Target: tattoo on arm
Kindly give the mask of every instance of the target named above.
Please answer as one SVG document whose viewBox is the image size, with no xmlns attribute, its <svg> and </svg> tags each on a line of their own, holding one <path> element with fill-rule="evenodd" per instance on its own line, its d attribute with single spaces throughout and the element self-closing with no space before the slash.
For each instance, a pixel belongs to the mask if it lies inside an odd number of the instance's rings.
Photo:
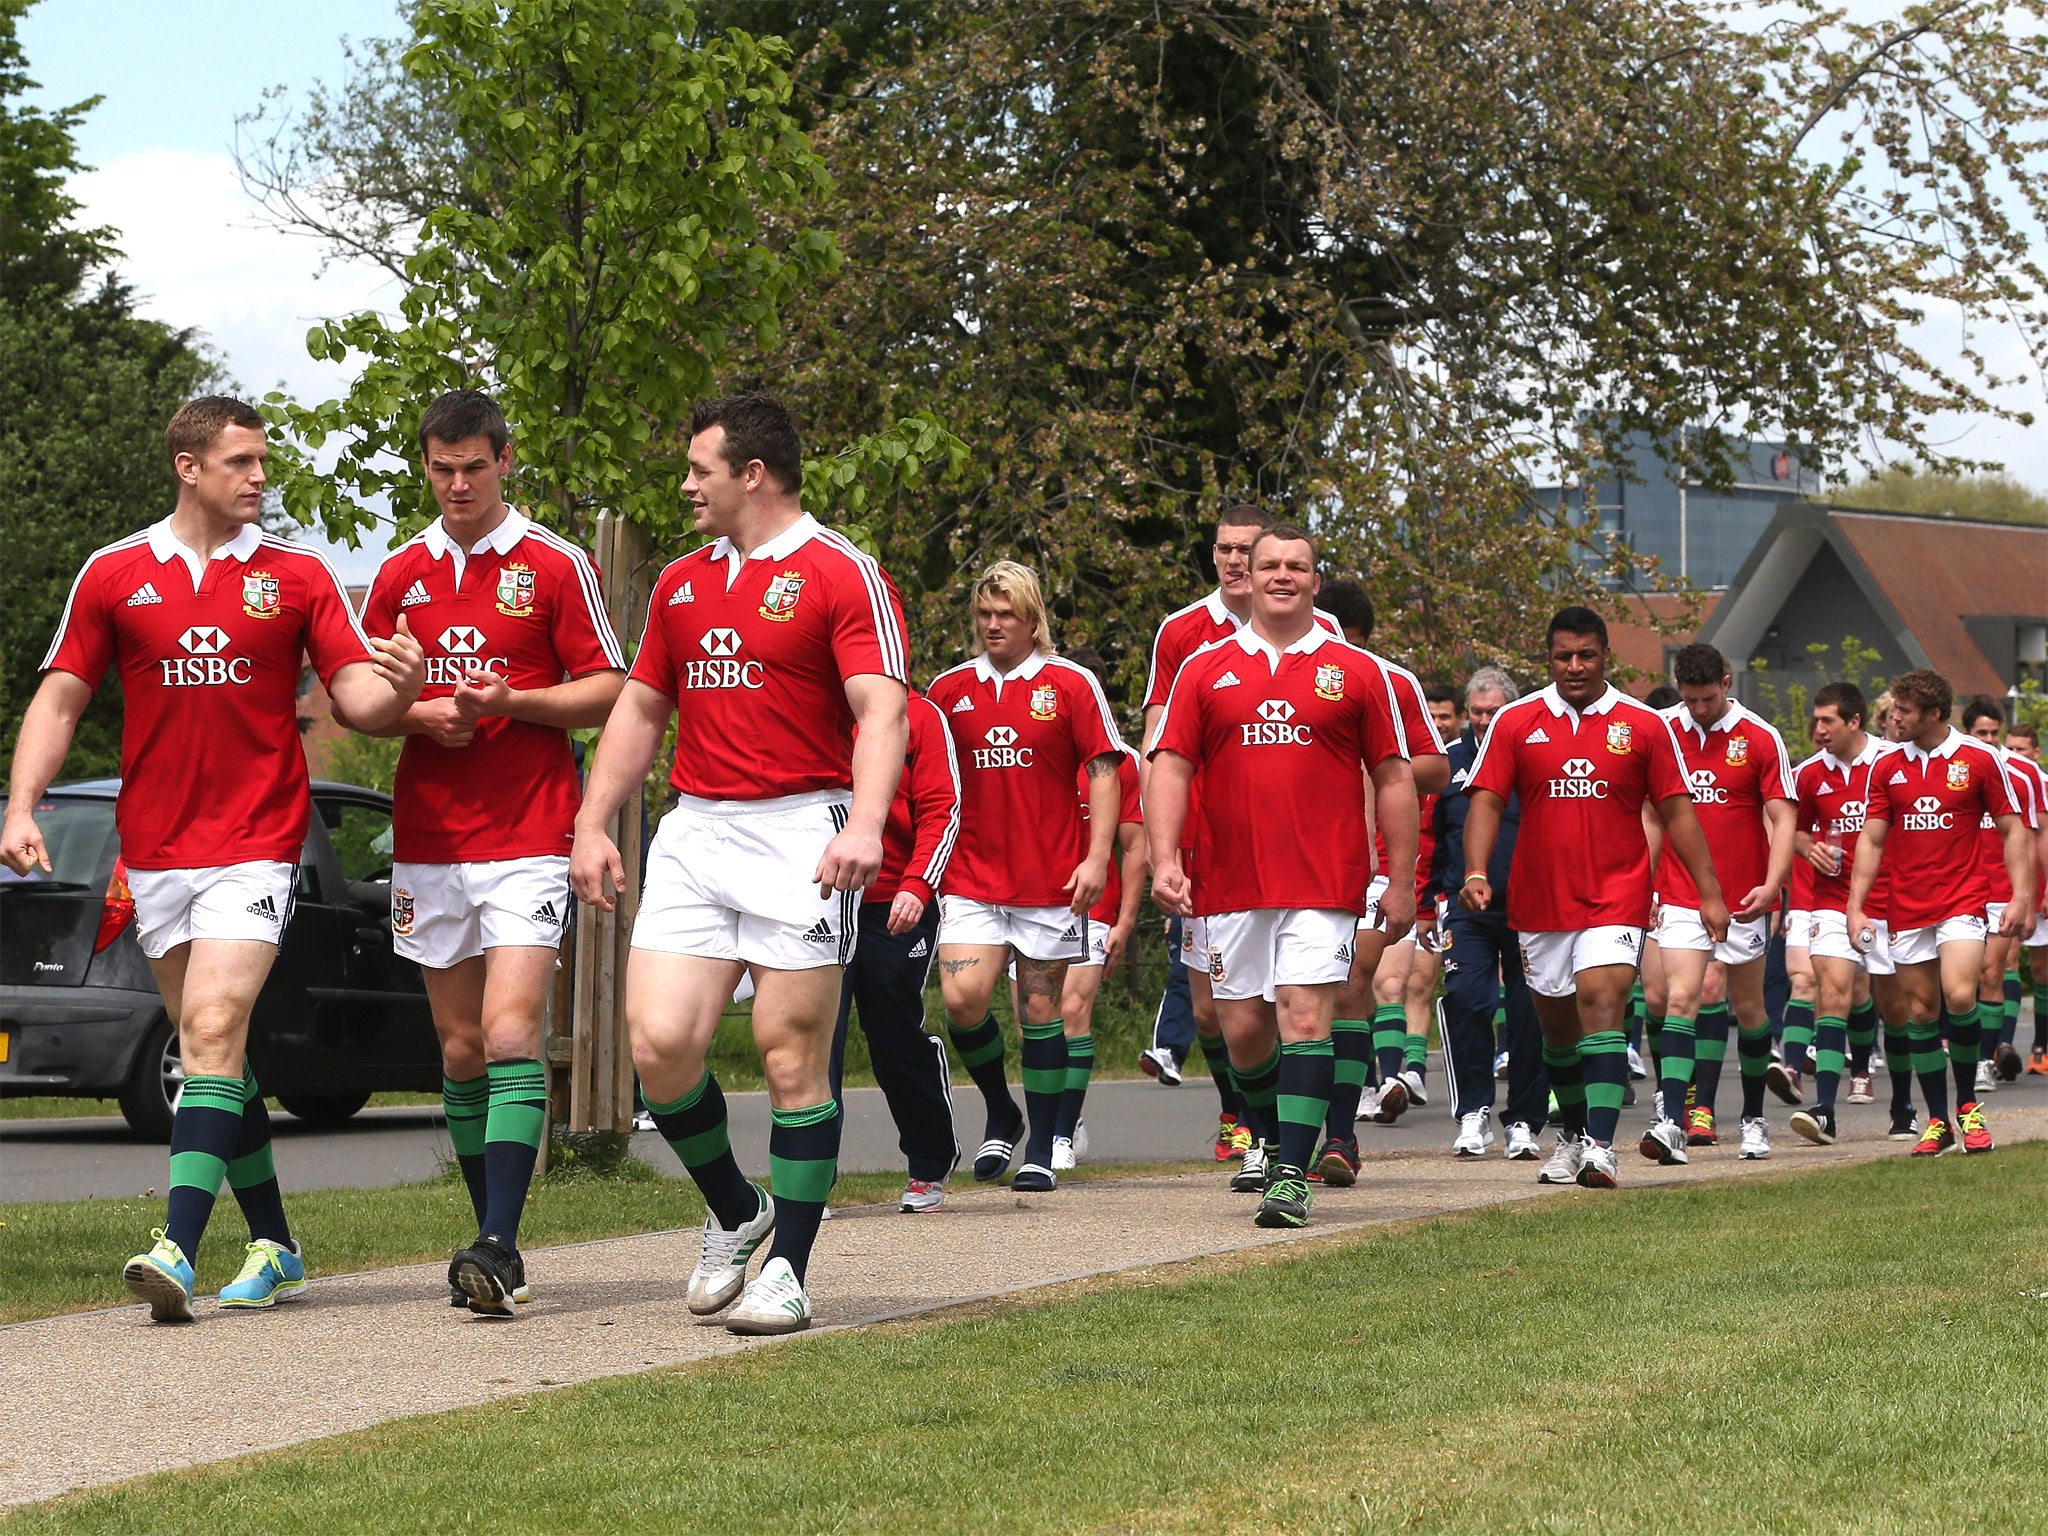
<svg viewBox="0 0 2048 1536">
<path fill-rule="evenodd" d="M 946 960 L 939 961 L 940 970 L 947 976 L 956 976 L 968 968 L 981 964 L 980 957 L 969 957 L 964 959 Z"/>
<path fill-rule="evenodd" d="M 1114 754 L 1103 754 L 1089 760 L 1086 766 L 1088 777 L 1093 780 L 1114 776 L 1119 772 L 1119 757 Z"/>
<path fill-rule="evenodd" d="M 1017 962 L 1017 981 L 1020 993 L 1027 998 L 1058 998 L 1062 990 L 1067 963 L 1063 961 L 1039 961 L 1019 956 Z"/>
</svg>

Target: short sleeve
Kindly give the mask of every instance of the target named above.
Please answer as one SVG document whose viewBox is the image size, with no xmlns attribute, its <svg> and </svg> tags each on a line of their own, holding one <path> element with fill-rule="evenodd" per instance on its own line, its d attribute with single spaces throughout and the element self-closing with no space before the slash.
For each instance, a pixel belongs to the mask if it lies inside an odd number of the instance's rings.
<svg viewBox="0 0 2048 1536">
<path fill-rule="evenodd" d="M 1149 755 L 1156 757 L 1161 751 L 1170 751 L 1194 763 L 1200 764 L 1203 755 L 1201 748 L 1204 692 L 1198 686 L 1186 687 L 1186 678 L 1195 668 L 1184 665 L 1178 670 L 1168 696 L 1157 737 Z"/>
<path fill-rule="evenodd" d="M 1119 824 L 1135 824 L 1142 822 L 1142 814 L 1140 794 L 1140 777 L 1135 757 L 1126 750 L 1119 763 L 1119 778 L 1121 790 Z"/>
<path fill-rule="evenodd" d="M 668 599 L 676 585 L 675 568 L 671 567 L 656 583 L 649 601 L 649 610 L 642 636 L 628 679 L 640 682 L 672 700 L 678 697 L 674 665 L 665 626 Z"/>
<path fill-rule="evenodd" d="M 1475 791 L 1486 790 L 1507 801 L 1515 794 L 1518 744 L 1497 714 L 1485 737 L 1465 789 L 1468 796 Z"/>
<path fill-rule="evenodd" d="M 114 635 L 105 599 L 105 583 L 89 560 L 74 582 L 50 648 L 43 662 L 43 670 L 60 670 L 79 677 L 96 690 L 114 657 Z"/>
<path fill-rule="evenodd" d="M 388 637 L 395 633 L 400 578 L 393 573 L 395 561 L 388 560 L 379 567 L 366 596 L 360 623 L 367 634 Z"/>
<path fill-rule="evenodd" d="M 1185 658 L 1172 636 L 1169 620 L 1162 623 L 1155 636 L 1148 676 L 1146 696 L 1141 707 L 1146 710 L 1165 706 L 1171 693 L 1176 674 Z"/>
<path fill-rule="evenodd" d="M 330 686 L 334 675 L 346 665 L 372 660 L 372 650 L 367 637 L 351 609 L 337 576 L 325 562 L 316 559 L 307 576 L 307 611 L 304 644 L 323 686 Z"/>
<path fill-rule="evenodd" d="M 552 605 L 550 637 L 558 659 L 568 677 L 579 678 L 595 672 L 624 669 L 624 656 L 602 601 L 600 575 L 595 563 L 579 552 L 564 552 L 560 582 Z"/>
<path fill-rule="evenodd" d="M 2016 795 L 2004 761 L 1993 758 L 1995 772 L 1986 776 L 1985 791 L 1986 808 L 1992 816 L 2009 815 L 2025 815 L 2020 798 Z"/>
<path fill-rule="evenodd" d="M 1380 706 L 1377 699 L 1367 695 L 1360 698 L 1362 715 L 1360 735 L 1364 765 L 1370 770 L 1391 757 L 1405 757 L 1402 738 L 1391 715 Z"/>
<path fill-rule="evenodd" d="M 1759 763 L 1757 773 L 1760 793 L 1763 799 L 1797 801 L 1798 797 L 1788 753 L 1781 736 L 1774 730 L 1757 733 L 1765 760 Z"/>
<path fill-rule="evenodd" d="M 1890 821 L 1895 819 L 1891 781 L 1898 771 L 1886 758 L 1880 758 L 1871 766 L 1867 797 L 1866 818 L 1873 817 Z"/>
<path fill-rule="evenodd" d="M 1400 735 L 1398 749 L 1411 758 L 1445 754 L 1445 749 L 1421 689 L 1414 679 L 1404 672 L 1389 670 L 1390 690 L 1400 710 Z"/>
<path fill-rule="evenodd" d="M 1683 764 L 1682 753 L 1670 721 L 1662 717 L 1652 715 L 1660 729 L 1650 733 L 1646 742 L 1647 762 L 1647 794 L 1651 800 L 1659 802 L 1677 796 L 1690 797 L 1690 786 Z"/>
<path fill-rule="evenodd" d="M 862 675 L 882 675 L 908 686 L 906 629 L 892 585 L 876 563 L 863 557 L 848 556 L 844 570 L 836 574 L 831 583 L 831 644 L 841 680 Z"/>
<path fill-rule="evenodd" d="M 1063 668 L 1064 691 L 1071 704 L 1071 727 L 1079 761 L 1084 764 L 1104 755 L 1121 754 L 1124 750 L 1105 696 L 1093 674 L 1079 667 Z"/>
</svg>

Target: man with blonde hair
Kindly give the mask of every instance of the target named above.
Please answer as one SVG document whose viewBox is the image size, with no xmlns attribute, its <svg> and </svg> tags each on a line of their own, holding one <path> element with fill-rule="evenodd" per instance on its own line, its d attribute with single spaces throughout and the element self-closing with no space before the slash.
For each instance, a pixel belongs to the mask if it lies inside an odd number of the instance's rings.
<svg viewBox="0 0 2048 1536">
<path fill-rule="evenodd" d="M 952 731 L 961 777 L 961 825 L 941 904 L 938 959 L 951 1039 L 988 1104 L 987 1129 L 973 1166 L 977 1181 L 992 1182 L 1009 1169 L 1020 1133 L 1030 1132 L 1014 1189 L 1043 1192 L 1055 1188 L 1054 1137 L 1069 1068 L 1069 1045 L 1059 1013 L 1067 965 L 1087 958 L 1088 913 L 1105 890 L 1120 811 L 1119 765 L 1126 752 L 1106 699 L 1092 672 L 1054 653 L 1044 599 L 1035 573 L 1017 562 L 1001 559 L 975 580 L 968 601 L 980 654 L 935 678 L 927 692 Z M 1026 1113 L 1020 1115 L 1006 1085 L 1002 1034 L 989 1004 L 1011 954 L 1016 958 Z M 1078 775 L 1088 778 L 1087 818 L 1074 792 Z"/>
</svg>

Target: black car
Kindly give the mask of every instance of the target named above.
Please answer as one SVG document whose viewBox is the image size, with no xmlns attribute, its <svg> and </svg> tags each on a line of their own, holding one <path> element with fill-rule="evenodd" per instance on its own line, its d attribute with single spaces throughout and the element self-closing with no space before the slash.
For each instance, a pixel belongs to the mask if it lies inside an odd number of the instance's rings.
<svg viewBox="0 0 2048 1536">
<path fill-rule="evenodd" d="M 183 1077 L 178 1042 L 137 940 L 113 813 L 118 779 L 53 787 L 35 810 L 54 866 L 50 875 L 18 878 L 0 867 L 0 1096 L 117 1096 L 128 1124 L 143 1138 L 169 1140 L 173 1102 Z M 391 798 L 373 790 L 317 780 L 292 914 L 252 1019 L 248 1054 L 265 1092 L 302 1120 L 338 1124 L 359 1110 L 374 1091 L 437 1091 L 441 1059 L 418 966 L 394 956 L 390 928 Z"/>
</svg>

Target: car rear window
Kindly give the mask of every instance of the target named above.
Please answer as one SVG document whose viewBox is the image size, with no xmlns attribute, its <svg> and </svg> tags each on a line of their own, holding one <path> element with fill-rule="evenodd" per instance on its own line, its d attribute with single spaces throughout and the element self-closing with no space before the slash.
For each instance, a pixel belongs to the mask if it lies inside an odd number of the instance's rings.
<svg viewBox="0 0 2048 1536">
<path fill-rule="evenodd" d="M 114 804 L 111 800 L 51 798 L 39 802 L 34 813 L 54 868 L 46 876 L 39 868 L 25 878 L 89 885 L 101 877 L 102 858 L 115 834 Z M 0 866 L 0 882 L 20 878 Z"/>
</svg>

